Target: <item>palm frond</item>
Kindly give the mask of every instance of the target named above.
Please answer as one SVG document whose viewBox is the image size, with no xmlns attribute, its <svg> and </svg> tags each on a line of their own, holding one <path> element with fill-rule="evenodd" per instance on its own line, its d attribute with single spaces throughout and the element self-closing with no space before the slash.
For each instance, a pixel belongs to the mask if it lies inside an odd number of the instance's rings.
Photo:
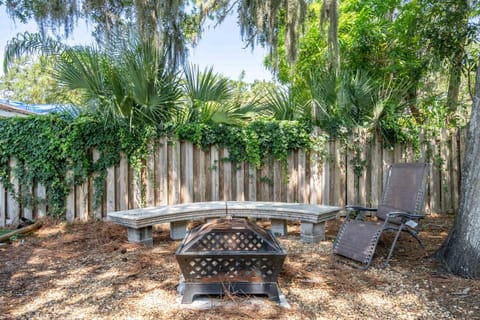
<svg viewBox="0 0 480 320">
<path fill-rule="evenodd" d="M 267 91 L 265 107 L 266 111 L 271 113 L 274 118 L 278 120 L 293 120 L 301 118 L 304 114 L 307 106 L 307 103 L 298 101 L 291 91 L 291 90 L 284 88 L 268 88 Z"/>
<path fill-rule="evenodd" d="M 18 33 L 15 37 L 8 41 L 5 47 L 3 66 L 4 72 L 7 73 L 9 68 L 14 60 L 26 55 L 38 54 L 43 55 L 59 55 L 65 50 L 66 46 L 54 39 L 38 33 L 23 32 L 25 33 Z"/>
<path fill-rule="evenodd" d="M 198 66 L 187 65 L 184 70 L 185 80 L 185 91 L 189 97 L 193 100 L 205 102 L 212 101 L 224 101 L 230 99 L 233 95 L 233 91 L 229 84 L 227 79 L 220 76 L 214 72 L 212 67 L 207 67 L 201 72 Z"/>
</svg>

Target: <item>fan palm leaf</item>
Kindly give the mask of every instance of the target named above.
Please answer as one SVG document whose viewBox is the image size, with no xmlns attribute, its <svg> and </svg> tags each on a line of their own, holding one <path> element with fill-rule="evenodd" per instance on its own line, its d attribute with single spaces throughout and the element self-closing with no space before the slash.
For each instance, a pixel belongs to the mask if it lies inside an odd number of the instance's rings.
<svg viewBox="0 0 480 320">
<path fill-rule="evenodd" d="M 242 104 L 234 100 L 234 89 L 228 80 L 215 73 L 211 67 L 207 67 L 202 72 L 197 66 L 187 65 L 184 69 L 184 82 L 183 86 L 185 99 L 183 104 L 184 110 L 180 122 L 224 123 L 225 124 L 239 125 L 253 116 L 254 104 L 252 101 Z"/>
<path fill-rule="evenodd" d="M 265 97 L 265 103 L 264 108 L 266 112 L 271 114 L 275 119 L 280 120 L 295 120 L 303 117 L 308 109 L 308 103 L 297 97 L 292 93 L 292 91 L 286 88 L 268 88 L 267 93 Z"/>
</svg>

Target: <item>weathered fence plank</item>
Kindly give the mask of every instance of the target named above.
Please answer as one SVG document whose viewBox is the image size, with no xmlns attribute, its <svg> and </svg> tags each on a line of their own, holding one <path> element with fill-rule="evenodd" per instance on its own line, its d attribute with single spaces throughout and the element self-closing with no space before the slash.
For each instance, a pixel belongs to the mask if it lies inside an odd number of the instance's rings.
<svg viewBox="0 0 480 320">
<path fill-rule="evenodd" d="M 75 191 L 76 187 L 72 187 L 67 197 L 66 202 L 66 220 L 72 223 L 75 219 L 76 204 L 75 197 L 76 193 Z M 67 179 L 70 179 L 73 174 L 72 172 L 67 172 Z"/>
<path fill-rule="evenodd" d="M 441 172 L 441 213 L 453 212 L 453 206 L 451 202 L 451 190 L 452 192 L 451 177 L 452 168 L 451 159 L 451 151 L 450 149 L 452 144 L 450 136 L 446 128 L 443 128 L 441 132 L 440 147 L 441 157 L 442 161 Z"/>
<path fill-rule="evenodd" d="M 298 174 L 297 169 L 295 165 L 295 154 L 296 153 L 292 152 L 288 155 L 287 160 L 287 169 L 289 174 L 289 178 L 287 188 L 290 192 L 287 193 L 287 202 L 296 202 L 296 192 L 298 184 Z"/>
<path fill-rule="evenodd" d="M 75 207 L 76 211 L 75 218 L 80 220 L 81 221 L 87 221 L 89 218 L 89 183 L 87 178 L 87 181 L 76 187 L 76 193 L 75 197 L 76 205 Z"/>
<path fill-rule="evenodd" d="M 101 220 L 103 217 L 103 211 L 104 201 L 106 197 L 103 195 L 102 199 L 101 199 L 99 204 L 97 206 L 93 205 L 93 198 L 92 198 L 91 205 L 93 217 L 98 220 Z M 94 184 L 95 178 L 99 175 L 95 174 L 92 177 L 91 182 L 89 186 L 89 192 L 93 197 L 94 192 L 95 192 L 94 188 Z M 92 158 L 94 162 L 98 161 L 100 157 L 100 154 L 98 150 L 92 150 Z"/>
<path fill-rule="evenodd" d="M 383 140 L 377 137 L 377 139 L 374 151 L 371 155 L 376 157 L 376 162 L 372 165 L 374 165 L 373 169 L 375 177 L 375 189 L 376 187 L 375 194 L 376 202 L 374 202 L 374 206 L 378 206 L 382 200 L 381 198 L 383 190 L 384 182 L 384 162 L 383 155 L 384 157 L 383 148 Z M 372 177 L 373 179 L 373 174 Z M 373 183 L 372 186 L 373 188 Z M 373 195 L 373 190 L 372 193 Z"/>
<path fill-rule="evenodd" d="M 255 166 L 251 164 L 248 164 L 248 197 L 247 201 L 255 201 L 257 200 L 256 196 L 257 192 L 256 183 L 257 179 Z"/>
<path fill-rule="evenodd" d="M 167 138 L 163 137 L 160 140 L 156 150 L 157 158 L 158 160 L 155 166 L 155 180 L 158 185 L 158 191 L 156 191 L 156 205 L 168 205 L 168 143 Z"/>
<path fill-rule="evenodd" d="M 145 206 L 150 207 L 155 205 L 155 150 L 155 146 L 151 145 L 149 148 L 149 154 L 146 160 L 145 177 L 144 185 L 145 191 Z"/>
<path fill-rule="evenodd" d="M 232 166 L 231 162 L 226 159 L 229 159 L 229 152 L 226 148 L 222 150 L 222 155 L 223 153 L 221 164 L 222 162 L 223 171 L 222 175 L 223 179 L 222 190 L 223 188 L 222 196 L 222 200 L 229 201 L 233 200 L 232 199 Z"/>
<path fill-rule="evenodd" d="M 196 147 L 194 149 L 194 171 L 193 175 L 194 179 L 194 202 L 201 202 L 206 201 L 207 197 L 206 195 L 207 185 L 207 179 L 206 157 L 205 153 L 200 148 Z"/>
<path fill-rule="evenodd" d="M 47 216 L 46 195 L 46 187 L 39 183 L 37 183 L 36 190 L 36 197 L 38 201 L 37 206 L 37 217 L 40 218 Z M 1 200 L 1 187 L 0 189 L 0 202 Z M 1 212 L 1 207 L 0 210 Z"/>
<path fill-rule="evenodd" d="M 361 147 L 360 160 L 365 164 L 361 172 L 360 176 L 358 176 L 358 186 L 356 194 L 358 204 L 365 206 L 367 205 L 367 199 L 370 194 L 368 188 L 367 189 L 368 184 L 367 177 L 368 164 L 367 160 L 369 149 L 368 151 L 369 144 L 368 144 L 365 132 L 360 132 L 360 143 Z"/>
<path fill-rule="evenodd" d="M 212 146 L 210 149 L 210 162 L 211 184 L 211 197 L 212 201 L 216 201 L 220 200 L 220 188 L 219 183 L 220 185 L 219 172 L 220 168 L 219 167 L 219 151 L 216 146 Z"/>
<path fill-rule="evenodd" d="M 180 203 L 180 195 L 181 185 L 180 172 L 181 168 L 180 157 L 180 142 L 169 144 L 168 147 L 169 160 L 168 163 L 168 188 L 169 186 L 168 195 L 168 204 L 176 204 Z"/>
<path fill-rule="evenodd" d="M 245 169 L 245 164 L 243 163 L 239 163 L 235 165 L 236 189 L 235 192 L 236 195 L 235 198 L 236 201 L 245 201 L 245 172 L 244 167 Z"/>
<path fill-rule="evenodd" d="M 116 182 L 115 171 L 115 167 L 112 167 L 107 169 L 107 180 L 105 194 L 106 192 L 106 209 L 107 213 L 116 211 L 116 198 L 115 194 L 116 188 L 115 180 Z"/>
<path fill-rule="evenodd" d="M 298 181 L 297 196 L 297 200 L 299 203 L 303 203 L 307 201 L 306 187 L 306 180 L 307 182 L 306 173 L 306 155 L 304 150 L 298 150 L 297 155 L 297 163 Z"/>
<path fill-rule="evenodd" d="M 23 217 L 24 217 L 31 220 L 32 218 L 33 220 L 33 207 L 29 206 L 27 207 L 23 207 Z M 31 193 L 33 197 L 33 193 L 34 193 L 33 187 L 30 187 L 28 188 L 24 186 L 22 186 L 22 188 L 21 192 L 23 192 L 24 187 L 25 188 L 25 192 L 30 193 Z"/>
<path fill-rule="evenodd" d="M 6 223 L 9 224 L 15 225 L 19 223 L 20 213 L 20 205 L 14 195 L 19 193 L 20 187 L 18 180 L 14 174 L 14 169 L 17 165 L 17 160 L 12 158 L 9 162 L 9 165 L 11 169 L 10 182 L 12 186 L 14 194 L 10 192 L 7 193 L 7 206 Z"/>
<path fill-rule="evenodd" d="M 4 187 L 2 183 L 0 183 L 0 227 L 5 227 L 6 225 L 6 214 L 7 208 L 6 204 L 7 204 L 6 196 L 6 192 Z"/>
<path fill-rule="evenodd" d="M 181 160 L 182 164 L 181 169 L 181 182 L 180 199 L 181 203 L 189 203 L 193 202 L 193 194 L 194 189 L 193 187 L 194 179 L 193 172 L 194 174 L 193 165 L 193 144 L 188 141 L 183 141 L 181 144 Z"/>
<path fill-rule="evenodd" d="M 118 200 L 117 198 L 118 204 L 118 210 L 129 210 L 129 183 L 128 185 L 129 180 L 128 178 L 129 174 L 129 170 L 128 161 L 125 155 L 122 154 L 121 157 L 120 163 L 118 167 L 118 175 L 116 175 L 117 179 L 116 185 L 118 188 L 118 194 L 117 192 Z"/>
</svg>

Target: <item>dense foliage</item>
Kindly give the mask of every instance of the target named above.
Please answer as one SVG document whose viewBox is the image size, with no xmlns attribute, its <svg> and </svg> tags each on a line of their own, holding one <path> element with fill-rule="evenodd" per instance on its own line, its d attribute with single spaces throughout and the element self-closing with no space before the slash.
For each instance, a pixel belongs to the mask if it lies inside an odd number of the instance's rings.
<svg viewBox="0 0 480 320">
<path fill-rule="evenodd" d="M 10 177 L 15 176 L 22 188 L 21 193 L 14 193 L 18 200 L 23 206 L 34 207 L 32 191 L 36 183 L 46 186 L 49 214 L 60 216 L 65 213 L 65 200 L 72 186 L 80 184 L 95 173 L 95 201 L 97 205 L 103 194 L 104 182 L 107 168 L 118 164 L 122 153 L 126 155 L 134 168 L 139 168 L 149 155 L 149 148 L 156 138 L 166 135 L 190 141 L 202 148 L 208 148 L 212 145 L 220 145 L 230 150 L 230 162 L 247 161 L 259 167 L 265 155 L 269 155 L 281 161 L 285 161 L 289 150 L 310 148 L 309 127 L 297 122 L 266 120 L 253 121 L 244 127 L 236 127 L 219 124 L 210 125 L 195 123 L 182 124 L 177 126 L 145 126 L 131 127 L 127 123 L 105 122 L 97 117 L 83 115 L 75 118 L 54 114 L 46 116 L 31 116 L 23 118 L 10 118 L 0 119 L 0 179 L 5 187 L 13 193 L 14 187 L 10 182 Z M 9 162 L 12 158 L 17 161 L 13 172 L 9 171 Z M 92 156 L 92 149 L 99 151 L 99 157 L 95 162 Z"/>
<path fill-rule="evenodd" d="M 341 0 L 336 10 L 336 19 L 330 11 L 324 19 L 330 19 L 336 29 L 326 33 L 319 29 L 318 22 L 326 12 L 326 4 L 336 1 L 318 1 L 309 3 L 304 35 L 300 39 L 298 57 L 295 64 L 289 64 L 282 42 L 278 44 L 279 62 L 278 80 L 298 94 L 311 99 L 314 116 L 313 121 L 333 135 L 351 132 L 355 127 L 368 128 L 383 135 L 386 141 L 393 143 L 417 139 L 417 129 L 421 127 L 436 130 L 446 126 L 460 126 L 465 125 L 471 103 L 472 59 L 479 51 L 475 36 L 477 31 L 476 7 L 463 0 L 435 1 L 415 1 Z M 282 26 L 279 33 L 285 32 Z"/>
</svg>

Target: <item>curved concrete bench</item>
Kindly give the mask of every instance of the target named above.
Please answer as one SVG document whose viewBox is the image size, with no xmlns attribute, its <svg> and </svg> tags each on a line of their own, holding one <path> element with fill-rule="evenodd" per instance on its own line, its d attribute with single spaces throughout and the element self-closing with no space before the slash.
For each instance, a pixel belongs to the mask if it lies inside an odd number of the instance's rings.
<svg viewBox="0 0 480 320">
<path fill-rule="evenodd" d="M 317 242 L 325 239 L 324 222 L 335 218 L 340 208 L 331 206 L 276 202 L 232 201 L 212 201 L 180 204 L 127 210 L 108 213 L 107 217 L 115 223 L 128 228 L 128 238 L 129 242 L 143 243 L 147 245 L 153 245 L 152 232 L 152 226 L 156 224 L 170 223 L 170 235 L 172 239 L 177 240 L 183 239 L 187 230 L 187 223 L 192 220 L 212 219 L 225 216 L 251 218 L 266 218 L 272 220 L 271 231 L 277 235 L 286 235 L 286 220 L 301 221 L 301 239 L 306 242 Z"/>
</svg>

